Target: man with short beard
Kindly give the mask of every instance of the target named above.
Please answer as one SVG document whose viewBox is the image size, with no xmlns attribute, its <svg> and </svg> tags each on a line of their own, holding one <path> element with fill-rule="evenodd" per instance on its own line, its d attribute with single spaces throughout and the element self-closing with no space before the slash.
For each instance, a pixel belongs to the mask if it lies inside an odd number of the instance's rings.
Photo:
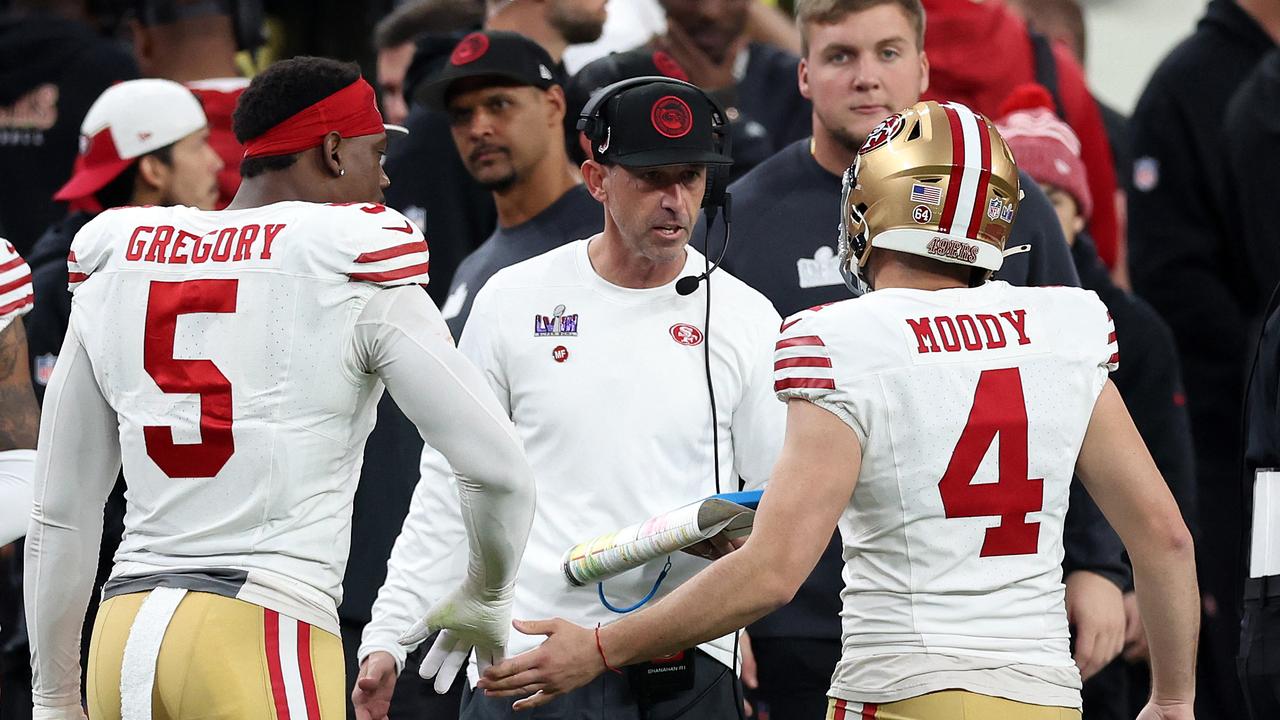
<svg viewBox="0 0 1280 720">
<path fill-rule="evenodd" d="M 527 0 L 488 0 L 488 14 L 485 24 L 485 30 L 506 30 L 518 32 L 539 44 L 550 54 L 557 66 L 562 68 L 562 57 L 566 46 L 595 41 L 600 37 L 606 17 L 605 0 L 550 0 L 539 2 Z"/>
<path fill-rule="evenodd" d="M 596 234 L 603 227 L 599 205 L 575 176 L 566 154 L 563 121 L 566 106 L 564 90 L 553 77 L 550 54 L 532 40 L 514 33 L 488 31 L 469 35 L 458 44 L 448 63 L 426 89 L 428 101 L 449 115 L 453 138 L 459 154 L 472 177 L 491 192 L 498 212 L 498 226 L 492 235 L 458 267 L 442 312 L 456 338 L 461 334 L 476 293 L 495 272 L 571 241 Z"/>
</svg>

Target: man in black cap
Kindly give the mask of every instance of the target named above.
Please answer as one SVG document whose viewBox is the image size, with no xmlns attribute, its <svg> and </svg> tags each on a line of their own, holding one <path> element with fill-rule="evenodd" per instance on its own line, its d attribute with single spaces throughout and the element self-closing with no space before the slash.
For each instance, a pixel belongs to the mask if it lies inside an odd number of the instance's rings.
<svg viewBox="0 0 1280 720">
<path fill-rule="evenodd" d="M 493 194 L 499 222 L 493 234 L 461 263 L 453 278 L 442 312 L 456 338 L 461 333 L 475 295 L 494 272 L 574 240 L 589 237 L 602 229 L 600 207 L 576 176 L 566 154 L 562 124 L 566 109 L 565 92 L 555 77 L 550 55 L 535 42 L 513 32 L 476 32 L 464 37 L 450 56 L 450 61 L 424 89 L 425 100 L 448 114 L 453 138 L 459 155 L 471 176 Z"/>
<path fill-rule="evenodd" d="M 779 452 L 785 411 L 772 395 L 773 346 L 780 319 L 766 298 L 723 271 L 705 276 L 706 260 L 688 245 L 700 205 L 719 201 L 709 170 L 727 169 L 726 122 L 720 110 L 696 87 L 666 78 L 640 78 L 637 85 L 604 87 L 589 106 L 582 125 L 593 155 L 581 168 L 587 190 L 603 207 L 604 231 L 497 272 L 478 293 L 458 348 L 479 366 L 512 419 L 534 467 L 539 496 L 532 539 L 515 588 L 516 613 L 522 617 L 558 615 L 588 626 L 612 621 L 622 609 L 666 594 L 706 566 L 704 561 L 684 553 L 608 579 L 600 587 L 568 584 L 559 563 L 570 546 L 720 492 L 762 485 Z M 372 708 L 391 693 L 401 635 L 410 649 L 427 635 L 409 626 L 459 569 L 449 571 L 464 535 L 446 483 L 455 476 L 443 459 L 428 451 L 422 462 L 423 476 L 394 549 L 366 638 L 362 676 L 382 678 L 378 692 L 356 701 Z M 608 675 L 534 713 L 531 718 L 728 720 L 740 717 L 733 635 Z M 516 718 L 509 700 L 468 693 L 460 716 L 469 720 Z M 513 632 L 507 648 L 509 655 L 533 648 L 538 639 Z"/>
</svg>

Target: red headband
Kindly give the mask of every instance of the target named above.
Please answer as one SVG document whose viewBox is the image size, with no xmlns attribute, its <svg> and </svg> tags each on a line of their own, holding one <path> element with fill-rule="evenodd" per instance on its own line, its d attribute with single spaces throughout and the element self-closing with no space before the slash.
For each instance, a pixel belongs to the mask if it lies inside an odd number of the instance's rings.
<svg viewBox="0 0 1280 720">
<path fill-rule="evenodd" d="M 358 78 L 355 82 L 297 113 L 245 144 L 244 158 L 293 154 L 320 145 L 326 133 L 337 131 L 342 137 L 355 137 L 381 133 L 385 130 L 382 117 L 376 107 L 374 88 L 362 78 Z"/>
</svg>

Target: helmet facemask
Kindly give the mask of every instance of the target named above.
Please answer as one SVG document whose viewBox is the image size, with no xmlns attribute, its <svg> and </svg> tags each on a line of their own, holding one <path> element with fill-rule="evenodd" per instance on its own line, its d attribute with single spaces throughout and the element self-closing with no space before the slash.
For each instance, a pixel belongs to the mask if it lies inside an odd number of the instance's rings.
<svg viewBox="0 0 1280 720">
<path fill-rule="evenodd" d="M 857 296 L 867 293 L 871 288 L 862 274 L 862 268 L 870 251 L 863 209 L 852 206 L 853 191 L 857 184 L 857 177 L 860 166 L 860 156 L 844 173 L 842 181 L 841 212 L 838 241 L 838 260 L 840 273 L 847 287 Z"/>
</svg>

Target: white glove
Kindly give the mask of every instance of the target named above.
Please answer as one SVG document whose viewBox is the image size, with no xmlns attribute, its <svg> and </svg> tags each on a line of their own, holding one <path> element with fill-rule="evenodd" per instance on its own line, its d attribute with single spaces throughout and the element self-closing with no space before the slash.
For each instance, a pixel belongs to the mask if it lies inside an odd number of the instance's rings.
<svg viewBox="0 0 1280 720">
<path fill-rule="evenodd" d="M 435 677 L 434 690 L 441 694 L 447 692 L 459 670 L 474 648 L 477 658 L 479 672 L 483 673 L 490 665 L 500 662 L 504 657 L 511 620 L 512 587 L 505 588 L 500 595 L 486 598 L 468 581 L 435 604 L 423 619 L 417 622 L 399 638 L 400 644 L 413 648 L 436 630 L 441 631 L 420 666 L 419 675 L 426 680 Z"/>
<path fill-rule="evenodd" d="M 86 720 L 86 715 L 79 704 L 54 707 L 35 704 L 32 710 L 32 720 Z"/>
</svg>

